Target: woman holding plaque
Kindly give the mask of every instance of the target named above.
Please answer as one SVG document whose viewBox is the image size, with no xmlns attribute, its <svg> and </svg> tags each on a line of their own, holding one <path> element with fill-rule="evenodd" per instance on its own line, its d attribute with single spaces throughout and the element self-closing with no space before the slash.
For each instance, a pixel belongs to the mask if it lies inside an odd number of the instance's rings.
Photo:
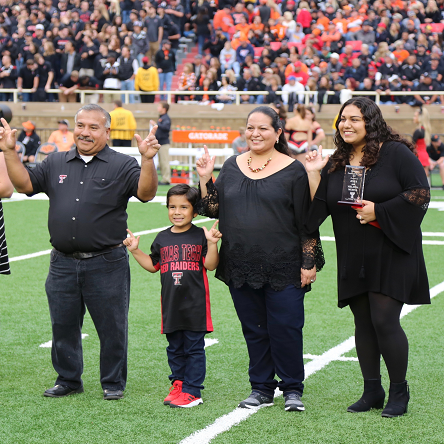
<svg viewBox="0 0 444 444">
<path fill-rule="evenodd" d="M 238 407 L 251 409 L 273 405 L 273 395 L 277 386 L 283 391 L 286 411 L 305 411 L 301 398 L 303 390 L 304 371 L 302 341 L 302 331 L 304 320 L 304 296 L 323 264 L 323 258 L 317 229 L 312 233 L 305 231 L 304 224 L 310 202 L 310 194 L 306 172 L 302 164 L 291 157 L 278 114 L 268 106 L 259 106 L 249 114 L 245 134 L 249 151 L 230 158 L 225 162 L 215 183 L 211 180 L 215 157 L 211 158 L 206 147 L 204 156 L 197 161 L 197 171 L 200 177 L 201 200 L 198 206 L 199 213 L 219 219 L 223 237 L 216 277 L 228 285 L 247 345 L 250 360 L 249 373 L 252 392 L 249 397 L 240 403 Z M 275 374 L 280 378 L 279 384 L 275 379 Z"/>
<path fill-rule="evenodd" d="M 414 153 L 412 144 L 393 131 L 385 122 L 378 106 L 370 99 L 359 97 L 349 100 L 342 106 L 336 124 L 335 151 L 330 158 L 322 158 L 322 149 L 308 153 L 306 165 L 313 202 L 307 224 L 308 231 L 318 228 L 329 214 L 332 218 L 337 250 L 339 307 L 349 306 L 354 316 L 356 349 L 364 381 L 364 391 L 362 397 L 348 408 L 348 412 L 362 412 L 383 407 L 385 398 L 380 375 L 380 357 L 383 356 L 390 379 L 390 387 L 388 401 L 382 413 L 383 418 L 401 416 L 408 411 L 409 392 L 406 377 L 408 358 L 408 341 L 400 323 L 400 315 L 403 304 L 430 304 L 428 281 L 422 249 L 421 223 L 431 196 L 424 169 Z M 350 172 L 364 166 L 365 178 L 363 182 Z M 364 195 L 350 200 L 350 193 L 361 189 Z"/>
</svg>

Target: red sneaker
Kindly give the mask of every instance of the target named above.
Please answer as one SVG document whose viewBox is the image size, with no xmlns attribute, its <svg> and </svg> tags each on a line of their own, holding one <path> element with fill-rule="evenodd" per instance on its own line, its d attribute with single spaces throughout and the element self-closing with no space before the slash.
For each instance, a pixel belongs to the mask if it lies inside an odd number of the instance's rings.
<svg viewBox="0 0 444 444">
<path fill-rule="evenodd" d="M 202 398 L 197 398 L 190 394 L 189 393 L 181 392 L 179 396 L 176 398 L 170 403 L 170 407 L 174 408 L 178 407 L 183 408 L 188 408 L 196 406 L 203 403 L 203 402 Z"/>
<path fill-rule="evenodd" d="M 164 400 L 164 405 L 168 405 L 182 393 L 182 387 L 183 381 L 177 380 L 176 379 L 170 389 L 170 393 L 168 395 Z"/>
</svg>

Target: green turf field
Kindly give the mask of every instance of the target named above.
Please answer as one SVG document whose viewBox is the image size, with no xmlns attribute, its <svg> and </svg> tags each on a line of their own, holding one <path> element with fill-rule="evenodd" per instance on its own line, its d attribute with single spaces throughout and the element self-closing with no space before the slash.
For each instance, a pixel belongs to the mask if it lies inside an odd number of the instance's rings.
<svg viewBox="0 0 444 444">
<path fill-rule="evenodd" d="M 87 336 L 84 340 L 84 394 L 58 399 L 42 397 L 43 391 L 53 385 L 56 376 L 51 364 L 49 348 L 38 347 L 51 339 L 50 321 L 44 286 L 50 257 L 45 254 L 34 258 L 12 261 L 10 276 L 0 276 L 1 291 L 0 326 L 0 443 L 180 443 L 208 443 L 201 434 L 187 439 L 193 433 L 213 424 L 215 420 L 233 411 L 239 402 L 249 394 L 247 350 L 226 286 L 209 274 L 214 332 L 207 337 L 220 341 L 207 349 L 207 376 L 203 393 L 204 404 L 191 409 L 172 409 L 162 403 L 169 389 L 166 340 L 160 333 L 160 277 L 146 272 L 131 258 L 132 284 L 129 324 L 129 376 L 125 399 L 118 401 L 103 401 L 99 378 L 99 342 L 92 322 L 87 314 L 83 331 Z M 431 306 L 420 307 L 404 317 L 402 322 L 410 341 L 410 364 L 408 373 L 411 395 L 408 414 L 400 419 L 382 419 L 378 410 L 360 414 L 346 413 L 346 407 L 360 397 L 362 386 L 358 363 L 354 360 L 334 360 L 307 378 L 303 400 L 307 409 L 304 413 L 284 412 L 282 396 L 276 399 L 275 406 L 261 410 L 215 437 L 211 442 L 219 444 L 317 443 L 321 444 L 392 443 L 444 443 L 444 422 L 443 393 L 444 369 L 443 336 L 444 290 L 434 298 Z M 307 363 L 354 335 L 350 310 L 336 308 L 336 271 L 334 241 L 323 241 L 327 267 L 319 275 L 313 291 L 306 296 L 305 353 L 314 356 Z M 4 202 L 6 228 L 10 259 L 50 249 L 47 222 L 48 201 Z M 444 281 L 444 191 L 433 191 L 432 205 L 423 223 L 423 231 L 436 234 L 425 237 L 428 241 L 441 241 L 441 245 L 423 245 L 431 288 Z M 129 203 L 129 227 L 134 232 L 160 228 L 169 224 L 165 207 L 159 203 Z M 156 233 L 142 235 L 141 248 L 147 252 Z M 331 224 L 328 219 L 322 228 L 322 236 L 333 236 Z M 167 187 L 160 187 L 158 195 L 166 195 Z M 343 357 L 356 357 L 354 348 Z M 388 387 L 387 372 L 383 370 L 384 385 Z M 441 205 L 441 210 L 432 207 Z"/>
</svg>

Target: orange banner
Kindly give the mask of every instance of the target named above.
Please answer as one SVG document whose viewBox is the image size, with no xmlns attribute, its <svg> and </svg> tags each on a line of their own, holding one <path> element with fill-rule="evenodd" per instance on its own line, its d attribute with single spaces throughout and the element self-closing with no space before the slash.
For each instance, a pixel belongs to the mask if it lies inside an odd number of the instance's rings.
<svg viewBox="0 0 444 444">
<path fill-rule="evenodd" d="M 239 131 L 225 130 L 193 130 L 189 131 L 181 130 L 172 130 L 172 141 L 178 143 L 210 144 L 215 144 L 232 143 L 240 135 Z"/>
</svg>

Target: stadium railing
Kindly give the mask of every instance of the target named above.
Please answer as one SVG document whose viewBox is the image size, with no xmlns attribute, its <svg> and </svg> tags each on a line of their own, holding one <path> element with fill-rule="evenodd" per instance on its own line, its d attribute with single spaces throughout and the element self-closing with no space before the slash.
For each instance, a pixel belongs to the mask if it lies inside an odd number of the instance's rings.
<svg viewBox="0 0 444 444">
<path fill-rule="evenodd" d="M 129 103 L 129 95 L 160 95 L 167 96 L 167 103 L 172 104 L 172 97 L 177 95 L 186 96 L 206 95 L 211 96 L 221 95 L 221 91 L 154 91 L 150 92 L 138 91 L 93 90 L 76 90 L 72 93 L 80 94 L 80 104 L 90 103 L 86 101 L 86 95 L 99 94 L 105 95 L 112 94 L 119 94 L 125 96 L 125 103 Z M 379 105 L 381 96 L 398 96 L 431 95 L 444 96 L 444 91 L 392 91 L 388 94 L 373 91 L 369 92 L 365 91 L 349 91 L 352 96 L 375 96 L 375 102 Z M 224 94 L 236 96 L 234 105 L 240 105 L 240 97 L 243 95 L 268 95 L 268 91 L 230 91 Z M 305 95 L 305 104 L 309 105 L 312 103 L 317 104 L 318 91 L 299 91 L 297 95 Z M 24 89 L 20 91 L 17 89 L 6 89 L 1 90 L 2 93 L 9 93 L 13 94 L 13 103 L 20 103 L 19 96 L 22 93 L 32 93 L 32 89 Z M 50 89 L 45 92 L 56 94 L 62 92 L 60 89 Z M 276 95 L 286 94 L 288 92 L 277 91 Z M 326 94 L 331 95 L 336 93 L 329 90 Z"/>
</svg>

